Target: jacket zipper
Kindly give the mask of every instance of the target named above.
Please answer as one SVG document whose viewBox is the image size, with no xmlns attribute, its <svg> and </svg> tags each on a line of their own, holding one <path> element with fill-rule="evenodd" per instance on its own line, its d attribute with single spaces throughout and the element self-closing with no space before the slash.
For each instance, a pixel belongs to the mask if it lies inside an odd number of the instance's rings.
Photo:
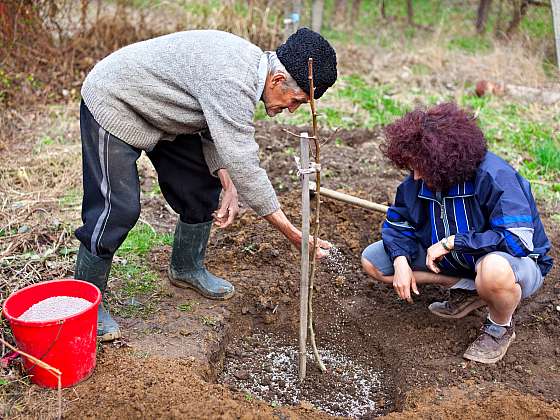
<svg viewBox="0 0 560 420">
<path fill-rule="evenodd" d="M 441 219 L 443 220 L 444 224 L 445 233 L 446 237 L 450 237 L 450 230 L 449 223 L 447 217 L 446 208 L 445 203 L 446 197 L 443 197 L 442 202 L 442 203 L 437 202 L 440 204 L 441 214 Z M 460 260 L 457 254 L 457 252 L 452 250 L 451 252 L 450 252 L 454 260 L 455 261 L 461 266 L 466 269 L 470 269 L 470 267 L 461 261 Z"/>
</svg>

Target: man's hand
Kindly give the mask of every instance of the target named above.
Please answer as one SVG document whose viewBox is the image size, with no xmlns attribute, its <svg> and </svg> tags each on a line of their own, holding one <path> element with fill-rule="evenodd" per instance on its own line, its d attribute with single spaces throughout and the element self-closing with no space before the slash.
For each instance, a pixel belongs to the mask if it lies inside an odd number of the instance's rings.
<svg viewBox="0 0 560 420">
<path fill-rule="evenodd" d="M 317 244 L 316 257 L 319 259 L 326 257 L 329 253 L 329 251 L 333 246 L 330 242 L 322 240 L 319 237 L 317 240 Z M 313 236 L 310 235 L 309 240 L 309 250 L 313 249 Z M 299 243 L 300 244 L 295 244 L 298 249 L 301 249 L 301 237 Z"/>
<path fill-rule="evenodd" d="M 213 215 L 215 223 L 218 227 L 223 229 L 232 224 L 232 223 L 239 212 L 239 206 L 238 202 L 237 191 L 229 175 L 225 169 L 220 169 L 217 173 L 222 185 L 223 191 L 222 201 L 220 207 Z"/>
<path fill-rule="evenodd" d="M 413 272 L 408 263 L 407 259 L 403 256 L 399 256 L 394 261 L 394 266 L 395 272 L 393 278 L 393 286 L 399 297 L 411 303 L 413 303 L 411 295 L 411 289 L 415 294 L 419 295 L 419 294 Z"/>
<path fill-rule="evenodd" d="M 428 248 L 426 258 L 426 265 L 429 269 L 435 273 L 440 273 L 441 269 L 436 264 L 448 253 L 454 248 L 454 236 L 447 237 L 447 245 L 450 250 L 446 250 L 443 246 L 441 242 L 437 242 Z"/>
<path fill-rule="evenodd" d="M 283 234 L 291 243 L 299 249 L 301 250 L 302 234 L 287 218 L 283 211 L 280 209 L 264 217 L 267 221 Z M 328 255 L 328 249 L 332 248 L 332 246 L 329 242 L 318 239 L 318 246 L 316 252 L 317 258 L 322 258 Z M 309 242 L 309 248 L 313 250 L 313 237 L 310 235 Z"/>
</svg>

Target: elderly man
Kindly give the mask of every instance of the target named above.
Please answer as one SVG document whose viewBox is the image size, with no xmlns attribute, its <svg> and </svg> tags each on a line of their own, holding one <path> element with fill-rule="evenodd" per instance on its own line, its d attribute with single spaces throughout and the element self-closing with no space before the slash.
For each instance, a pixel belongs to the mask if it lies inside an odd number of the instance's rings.
<svg viewBox="0 0 560 420">
<path fill-rule="evenodd" d="M 286 109 L 292 112 L 309 101 L 308 58 L 314 58 L 315 98 L 319 98 L 337 80 L 336 53 L 325 39 L 313 31 L 304 28 L 299 30 L 274 52 L 265 52 L 249 42 L 229 33 L 210 30 L 189 31 L 171 34 L 124 47 L 99 62 L 88 75 L 83 85 L 80 121 L 83 152 L 83 183 L 82 226 L 75 233 L 81 244 L 76 262 L 75 277 L 89 281 L 105 291 L 113 256 L 140 215 L 140 190 L 136 162 L 144 149 L 156 169 L 164 198 L 179 215 L 168 274 L 172 285 L 194 289 L 210 299 L 229 299 L 234 293 L 233 284 L 208 272 L 204 266 L 205 252 L 213 219 L 219 227 L 227 227 L 238 213 L 237 192 L 258 215 L 263 217 L 299 248 L 302 233 L 291 224 L 281 209 L 274 190 L 264 170 L 259 166 L 258 147 L 254 139 L 253 115 L 258 101 L 262 99 L 268 115 L 272 117 Z M 120 328 L 101 304 L 99 311 L 98 336 L 105 341 L 121 337 Z M 220 192 L 223 188 L 222 204 L 218 210 Z M 329 248 L 329 243 L 320 241 L 321 248 Z M 319 248 L 319 257 L 325 253 Z"/>
</svg>

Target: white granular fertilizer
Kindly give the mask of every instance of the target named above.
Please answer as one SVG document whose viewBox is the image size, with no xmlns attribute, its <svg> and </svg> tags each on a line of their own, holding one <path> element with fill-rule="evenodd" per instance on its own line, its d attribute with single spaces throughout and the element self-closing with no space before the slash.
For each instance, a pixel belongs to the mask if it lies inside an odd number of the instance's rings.
<svg viewBox="0 0 560 420">
<path fill-rule="evenodd" d="M 33 305 L 19 317 L 19 320 L 31 322 L 55 320 L 71 316 L 84 310 L 91 306 L 91 302 L 85 299 L 81 298 L 65 296 L 57 296 L 45 299 Z"/>
</svg>

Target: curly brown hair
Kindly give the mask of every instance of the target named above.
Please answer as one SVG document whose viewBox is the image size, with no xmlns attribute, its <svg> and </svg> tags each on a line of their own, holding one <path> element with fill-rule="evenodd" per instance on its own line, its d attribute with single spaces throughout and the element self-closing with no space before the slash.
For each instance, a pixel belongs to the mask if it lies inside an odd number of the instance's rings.
<svg viewBox="0 0 560 420">
<path fill-rule="evenodd" d="M 486 140 L 473 115 L 461 109 L 454 103 L 443 103 L 425 110 L 419 109 L 410 112 L 384 129 L 385 139 L 380 147 L 383 153 L 399 168 L 418 171 L 429 187 L 438 190 L 444 190 L 456 184 L 467 180 L 473 177 L 475 172 L 485 155 L 487 149 Z"/>
</svg>

